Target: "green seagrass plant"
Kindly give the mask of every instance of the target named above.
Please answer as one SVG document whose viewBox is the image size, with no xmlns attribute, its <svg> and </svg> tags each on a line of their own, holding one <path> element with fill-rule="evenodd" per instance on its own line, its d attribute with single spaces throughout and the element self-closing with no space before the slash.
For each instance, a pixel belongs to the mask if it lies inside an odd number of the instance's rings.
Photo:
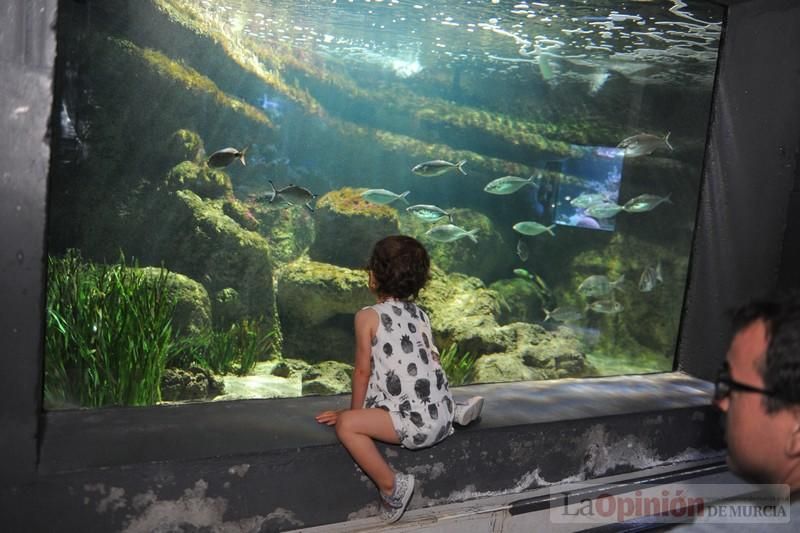
<svg viewBox="0 0 800 533">
<path fill-rule="evenodd" d="M 458 386 L 468 384 L 473 382 L 475 377 L 475 364 L 478 358 L 468 352 L 461 354 L 459 353 L 457 344 L 453 343 L 440 353 L 440 362 L 451 386 Z"/>
<path fill-rule="evenodd" d="M 249 320 L 245 319 L 231 325 L 228 330 L 205 330 L 180 340 L 176 345 L 174 355 L 168 365 L 185 367 L 195 364 L 219 374 L 233 373 L 240 376 L 249 374 L 259 360 L 265 359 L 265 355 L 274 353 L 277 334 L 276 328 L 266 328 L 264 320 Z"/>
<path fill-rule="evenodd" d="M 163 268 L 155 279 L 147 278 L 139 269 L 127 267 L 123 257 L 118 264 L 95 264 L 83 262 L 78 251 L 70 250 L 62 258 L 48 257 L 47 312 L 45 339 L 45 402 L 51 405 L 75 405 L 83 407 L 96 407 L 108 405 L 152 405 L 160 400 L 159 384 L 169 354 L 173 348 L 174 338 L 171 321 L 176 302 L 167 290 L 167 271 Z"/>
</svg>

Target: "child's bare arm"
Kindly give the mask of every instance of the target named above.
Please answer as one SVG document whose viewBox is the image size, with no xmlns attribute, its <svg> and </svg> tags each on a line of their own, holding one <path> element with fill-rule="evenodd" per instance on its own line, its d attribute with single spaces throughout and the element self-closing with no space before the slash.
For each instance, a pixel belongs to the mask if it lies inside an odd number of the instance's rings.
<svg viewBox="0 0 800 533">
<path fill-rule="evenodd" d="M 351 409 L 362 409 L 371 371 L 371 342 L 378 325 L 378 315 L 373 309 L 363 309 L 355 315 L 355 355 L 354 368 L 352 376 L 352 387 Z"/>
<path fill-rule="evenodd" d="M 370 309 L 364 309 L 355 314 L 355 341 L 356 345 L 354 367 L 352 378 L 352 384 L 351 409 L 362 409 L 371 370 L 371 342 L 378 325 L 378 317 L 376 312 Z M 328 425 L 336 425 L 340 411 L 326 411 L 315 416 L 317 422 Z"/>
</svg>

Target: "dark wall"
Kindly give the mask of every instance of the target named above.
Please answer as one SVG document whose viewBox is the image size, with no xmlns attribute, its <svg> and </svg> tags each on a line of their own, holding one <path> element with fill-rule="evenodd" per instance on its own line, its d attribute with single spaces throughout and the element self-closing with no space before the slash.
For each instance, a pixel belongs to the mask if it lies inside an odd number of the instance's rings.
<svg viewBox="0 0 800 533">
<path fill-rule="evenodd" d="M 0 479 L 31 479 L 35 472 L 37 441 L 41 400 L 41 378 L 44 259 L 45 197 L 49 160 L 47 126 L 51 109 L 52 70 L 55 54 L 55 38 L 52 28 L 55 20 L 56 0 L 12 0 L 0 6 L 0 349 L 3 370 L 0 374 L 0 390 L 4 391 L 0 409 L 0 449 L 3 459 L 0 463 Z"/>
<path fill-rule="evenodd" d="M 679 348 L 679 369 L 709 379 L 724 356 L 730 333 L 724 311 L 776 288 L 781 261 L 784 230 L 788 221 L 800 219 L 800 211 L 788 209 L 800 147 L 800 4 L 792 0 L 763 0 L 736 4 L 729 9 L 719 65 L 701 199 Z"/>
<path fill-rule="evenodd" d="M 346 519 L 349 515 L 369 512 L 373 493 L 329 431 L 314 425 L 311 416 L 320 405 L 311 400 L 242 402 L 169 410 L 106 410 L 61 414 L 41 412 L 45 199 L 49 154 L 46 128 L 50 112 L 56 0 L 9 0 L 4 3 L 0 25 L 0 348 L 2 356 L 0 419 L 0 524 L 9 531 L 113 531 L 127 524 L 147 529 L 153 502 L 171 502 L 170 513 L 195 504 L 221 522 L 265 524 L 274 529 Z M 679 351 L 679 368 L 702 377 L 709 376 L 722 359 L 729 331 L 721 310 L 774 287 L 778 279 L 787 214 L 800 216 L 787 208 L 798 161 L 800 101 L 800 7 L 792 0 L 752 0 L 731 6 L 720 61 L 702 195 Z M 562 479 L 580 472 L 598 475 L 644 467 L 624 457 L 631 436 L 657 464 L 689 448 L 719 450 L 718 434 L 707 407 L 707 390 L 698 390 L 695 406 L 657 401 L 670 387 L 653 392 L 636 414 L 602 414 L 620 398 L 600 402 L 584 393 L 545 387 L 537 395 L 563 394 L 555 403 L 564 419 L 546 424 L 535 419 L 530 392 L 519 403 L 505 403 L 504 389 L 489 393 L 486 420 L 426 454 L 392 450 L 394 464 L 422 472 L 425 499 L 412 505 L 446 502 L 468 484 L 488 490 L 520 490 L 520 476 L 539 470 L 550 479 Z M 625 459 L 597 469 L 597 456 L 585 450 L 606 451 L 619 448 Z M 492 404 L 518 407 L 526 420 L 509 420 L 492 412 Z M 333 498 L 325 508 L 317 503 L 324 495 Z M 618 394 L 630 394 L 623 383 Z M 446 475 L 436 477 L 440 463 Z"/>
</svg>

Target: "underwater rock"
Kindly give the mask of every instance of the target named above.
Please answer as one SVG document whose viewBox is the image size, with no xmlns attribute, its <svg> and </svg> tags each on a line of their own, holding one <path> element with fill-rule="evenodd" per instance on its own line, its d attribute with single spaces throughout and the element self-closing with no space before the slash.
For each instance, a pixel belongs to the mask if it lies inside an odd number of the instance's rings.
<svg viewBox="0 0 800 533">
<path fill-rule="evenodd" d="M 275 376 L 287 378 L 295 376 L 304 376 L 311 370 L 312 366 L 307 362 L 297 359 L 282 358 L 280 361 L 278 361 L 272 369 L 271 374 Z"/>
<path fill-rule="evenodd" d="M 153 264 L 163 263 L 169 269 L 186 275 L 202 283 L 210 295 L 225 289 L 233 289 L 237 292 L 240 305 L 238 313 L 231 314 L 227 300 L 212 302 L 212 320 L 216 327 L 224 328 L 241 319 L 258 319 L 270 322 L 273 316 L 274 302 L 272 283 L 272 265 L 268 242 L 258 234 L 244 229 L 224 214 L 218 202 L 202 199 L 191 191 L 182 190 L 169 195 L 151 205 L 150 218 L 154 227 L 150 229 L 146 247 L 141 250 L 141 260 Z M 217 310 L 218 304 L 224 307 Z"/>
<path fill-rule="evenodd" d="M 504 351 L 483 356 L 476 363 L 475 382 L 496 382 L 530 380 L 542 380 L 575 377 L 591 374 L 592 369 L 583 352 L 579 339 L 565 327 L 554 331 L 547 331 L 539 325 L 519 322 L 500 327 L 498 331 L 506 346 Z"/>
<path fill-rule="evenodd" d="M 224 383 L 211 372 L 200 367 L 194 365 L 188 369 L 170 368 L 166 369 L 162 375 L 160 386 L 162 401 L 180 401 L 209 399 L 224 393 Z"/>
<path fill-rule="evenodd" d="M 375 302 L 368 289 L 366 273 L 362 270 L 353 270 L 329 264 L 312 261 L 303 258 L 286 265 L 279 270 L 277 277 L 277 292 L 276 297 L 278 312 L 283 329 L 283 356 L 312 362 L 330 360 L 352 363 L 354 346 L 353 331 L 353 315 L 361 308 Z"/>
<path fill-rule="evenodd" d="M 419 297 L 419 304 L 428 311 L 436 345 L 441 351 L 454 344 L 460 353 L 468 352 L 478 355 L 479 380 L 483 382 L 525 379 L 547 379 L 583 375 L 589 368 L 578 339 L 567 331 L 550 332 L 537 325 L 522 323 L 500 326 L 496 319 L 501 314 L 498 293 L 485 287 L 479 279 L 457 273 L 447 274 L 435 265 L 432 269 L 432 278 Z M 283 355 L 308 362 L 323 361 L 352 362 L 354 348 L 352 326 L 354 312 L 375 300 L 367 289 L 365 272 L 312 261 L 300 259 L 281 268 L 278 275 L 277 294 L 278 313 L 283 326 Z M 288 364 L 275 370 L 288 377 L 297 374 L 297 370 Z M 334 393 L 334 388 L 315 383 L 314 393 Z M 310 375 L 307 371 L 303 381 L 315 380 Z M 349 374 L 343 380 L 349 385 Z"/>
<path fill-rule="evenodd" d="M 632 235 L 617 232 L 605 246 L 587 249 L 575 256 L 567 270 L 569 278 L 558 290 L 556 296 L 559 304 L 581 309 L 596 299 L 582 297 L 575 288 L 589 275 L 605 275 L 614 281 L 624 274 L 624 280 L 614 292 L 614 300 L 622 306 L 623 312 L 607 315 L 589 311 L 583 324 L 598 330 L 597 349 L 602 352 L 637 354 L 643 359 L 647 356 L 655 356 L 654 360 L 663 362 L 664 366 L 651 371 L 670 371 L 679 325 L 681 300 L 673 296 L 682 290 L 688 270 L 688 257 L 689 241 L 685 243 L 685 252 L 677 251 L 668 243 L 655 242 Z M 644 268 L 655 267 L 659 262 L 663 273 L 663 281 L 647 293 L 640 291 L 637 285 Z"/>
<path fill-rule="evenodd" d="M 387 236 L 399 233 L 397 210 L 389 206 L 371 203 L 359 195 L 367 189 L 357 189 L 346 187 L 323 195 L 317 202 L 314 216 L 316 235 L 308 253 L 312 260 L 352 268 L 360 268 L 366 265 L 373 246 L 379 240 Z"/>
<path fill-rule="evenodd" d="M 540 287 L 533 281 L 526 279 L 515 278 L 499 280 L 491 284 L 489 288 L 497 293 L 500 306 L 500 313 L 498 317 L 498 323 L 502 325 L 518 322 L 540 321 L 544 319 L 543 308 L 546 304 L 547 300 Z"/>
<path fill-rule="evenodd" d="M 229 176 L 223 171 L 215 169 L 189 161 L 184 161 L 171 169 L 167 175 L 165 181 L 166 188 L 171 191 L 180 190 L 189 190 L 204 198 L 218 198 L 232 194 L 232 185 Z"/>
<path fill-rule="evenodd" d="M 299 258 L 310 245 L 314 238 L 314 225 L 311 213 L 304 209 L 293 208 L 289 209 L 271 207 L 270 205 L 258 202 L 248 203 L 249 210 L 258 222 L 258 232 L 267 239 L 270 245 L 271 255 L 275 262 L 280 264 L 287 263 Z"/>
<path fill-rule="evenodd" d="M 170 136 L 165 144 L 165 151 L 164 156 L 165 168 L 172 167 L 183 161 L 200 162 L 204 149 L 202 140 L 196 132 L 186 129 L 179 129 Z"/>
<path fill-rule="evenodd" d="M 214 317 L 215 323 L 222 324 L 233 324 L 241 317 L 245 315 L 245 311 L 243 308 L 241 299 L 238 291 L 231 287 L 227 287 L 216 292 L 213 296 Z"/>
<path fill-rule="evenodd" d="M 239 224 L 239 225 L 248 230 L 254 231 L 258 230 L 260 223 L 247 206 L 231 195 L 226 197 L 222 205 L 223 214 L 224 213 Z"/>
<path fill-rule="evenodd" d="M 176 299 L 176 305 L 172 319 L 172 328 L 179 336 L 183 336 L 207 329 L 211 324 L 211 305 L 208 293 L 202 284 L 182 274 L 171 272 L 167 274 L 166 287 L 170 295 Z M 141 269 L 149 281 L 154 282 L 161 275 L 162 269 L 155 267 L 145 267 Z"/>
<path fill-rule="evenodd" d="M 303 376 L 302 389 L 302 395 L 327 395 L 347 393 L 351 391 L 351 379 L 353 368 L 350 364 L 336 361 L 324 361 L 310 368 Z"/>
<path fill-rule="evenodd" d="M 496 318 L 499 314 L 499 304 L 495 293 L 487 289 L 479 279 L 457 273 L 447 274 L 435 265 L 431 270 L 431 279 L 420 294 L 419 304 L 429 312 L 435 343 L 441 352 L 453 343 L 457 344 L 460 352 L 469 352 L 473 354 L 483 354 L 501 351 L 503 347 L 497 335 L 498 324 Z"/>
<path fill-rule="evenodd" d="M 212 151 L 228 145 L 235 139 L 247 140 L 256 138 L 271 143 L 276 133 L 268 116 L 256 107 L 223 90 L 210 78 L 186 64 L 181 53 L 162 52 L 148 43 L 131 41 L 104 33 L 89 32 L 80 34 L 86 56 L 92 56 L 89 88 L 94 104 L 87 108 L 86 122 L 99 125 L 89 144 L 105 157 L 90 159 L 87 176 L 98 176 L 105 187 L 113 185 L 132 189 L 144 178 L 163 172 L 180 161 L 196 161 L 204 144 Z M 167 17 L 158 16 L 148 19 L 149 35 L 161 33 L 175 45 L 179 40 L 174 34 L 176 27 Z M 136 9 L 151 10 L 152 2 L 142 2 Z M 114 7 L 104 7 L 112 18 L 118 17 Z M 132 132 L 137 132 L 135 144 L 130 142 Z M 149 40 L 140 33 L 135 39 Z M 158 109 L 154 115 L 146 110 Z M 205 143 L 196 138 L 199 133 Z M 154 24 L 161 24 L 158 31 Z"/>
<path fill-rule="evenodd" d="M 447 274 L 435 267 L 432 271 L 432 279 L 420 295 L 420 305 L 429 311 L 436 346 L 442 351 L 452 344 L 456 344 L 460 353 L 468 352 L 478 356 L 475 366 L 474 382 L 486 382 L 549 379 L 582 376 L 591 370 L 582 351 L 582 346 L 576 335 L 566 328 L 551 332 L 535 324 L 519 322 L 501 326 L 496 322 L 502 311 L 498 295 L 495 291 L 485 288 L 480 280 L 460 274 Z"/>
</svg>

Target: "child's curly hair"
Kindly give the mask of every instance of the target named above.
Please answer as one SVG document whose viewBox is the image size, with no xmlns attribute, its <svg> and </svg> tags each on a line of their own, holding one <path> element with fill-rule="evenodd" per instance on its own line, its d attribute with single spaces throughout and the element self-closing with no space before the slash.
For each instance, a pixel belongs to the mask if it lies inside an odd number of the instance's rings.
<svg viewBox="0 0 800 533">
<path fill-rule="evenodd" d="M 406 299 L 417 296 L 419 292 L 425 285 L 429 278 L 430 261 L 427 251 L 421 243 L 412 237 L 401 235 L 393 235 L 380 240 L 375 245 L 368 263 L 367 269 L 372 273 L 375 284 L 372 289 L 378 294 L 399 299 Z"/>
</svg>

